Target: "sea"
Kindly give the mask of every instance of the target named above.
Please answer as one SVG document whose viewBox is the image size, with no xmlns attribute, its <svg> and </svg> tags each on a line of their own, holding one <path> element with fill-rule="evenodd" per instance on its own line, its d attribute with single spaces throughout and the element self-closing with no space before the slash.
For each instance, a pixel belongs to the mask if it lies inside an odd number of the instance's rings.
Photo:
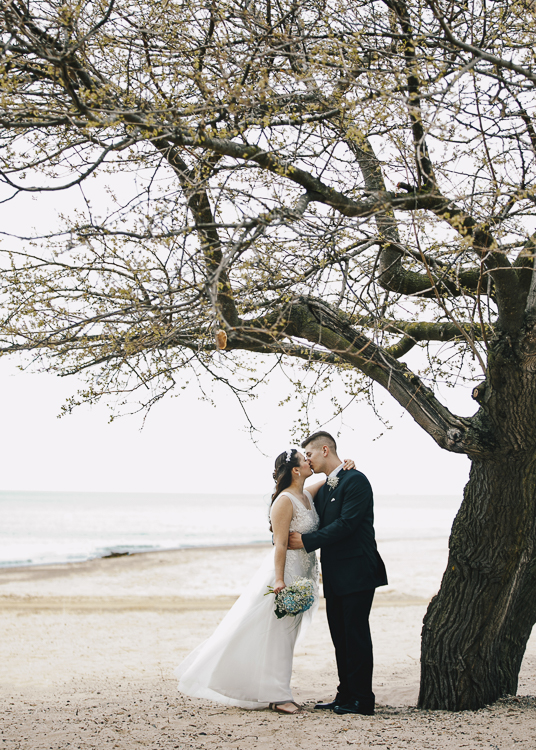
<svg viewBox="0 0 536 750">
<path fill-rule="evenodd" d="M 268 526 L 269 495 L 252 494 L 172 494 L 138 493 L 48 492 L 2 491 L 0 495 L 0 567 L 37 565 L 75 562 L 112 555 L 184 548 L 264 544 L 272 541 Z M 461 502 L 461 496 L 445 495 L 380 495 L 375 497 L 375 528 L 379 548 L 399 549 L 402 556 L 420 541 L 419 548 L 445 550 L 452 523 Z"/>
</svg>

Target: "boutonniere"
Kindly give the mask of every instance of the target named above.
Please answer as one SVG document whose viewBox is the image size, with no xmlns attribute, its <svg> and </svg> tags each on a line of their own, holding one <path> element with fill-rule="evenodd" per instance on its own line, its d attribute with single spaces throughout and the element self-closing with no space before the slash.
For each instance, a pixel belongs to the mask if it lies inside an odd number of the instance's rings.
<svg viewBox="0 0 536 750">
<path fill-rule="evenodd" d="M 328 477 L 327 480 L 327 485 L 328 485 L 330 489 L 335 489 L 338 485 L 339 481 L 339 477 L 338 476 L 334 476 L 332 477 Z"/>
</svg>

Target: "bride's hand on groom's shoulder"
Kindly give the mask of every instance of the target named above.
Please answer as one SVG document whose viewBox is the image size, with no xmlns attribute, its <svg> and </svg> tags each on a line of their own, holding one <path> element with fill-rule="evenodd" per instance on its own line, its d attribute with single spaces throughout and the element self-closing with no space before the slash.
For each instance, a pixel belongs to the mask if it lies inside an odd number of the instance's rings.
<svg viewBox="0 0 536 750">
<path fill-rule="evenodd" d="M 344 459 L 343 464 L 343 470 L 348 470 L 357 468 L 355 466 L 355 462 L 351 459 Z"/>
<path fill-rule="evenodd" d="M 274 594 L 277 594 L 285 588 L 286 588 L 286 584 L 285 584 L 284 580 L 276 580 L 274 586 L 273 590 Z"/>
</svg>

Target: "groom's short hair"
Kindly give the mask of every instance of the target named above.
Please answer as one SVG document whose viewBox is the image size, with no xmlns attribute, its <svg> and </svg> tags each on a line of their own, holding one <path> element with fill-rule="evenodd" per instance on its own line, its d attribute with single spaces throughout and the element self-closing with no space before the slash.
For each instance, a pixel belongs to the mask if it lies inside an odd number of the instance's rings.
<svg viewBox="0 0 536 750">
<path fill-rule="evenodd" d="M 301 446 L 303 448 L 314 442 L 318 442 L 322 441 L 324 445 L 327 445 L 330 449 L 332 451 L 336 453 L 337 447 L 336 442 L 332 436 L 327 432 L 323 431 L 319 431 L 312 434 L 302 441 Z"/>
</svg>

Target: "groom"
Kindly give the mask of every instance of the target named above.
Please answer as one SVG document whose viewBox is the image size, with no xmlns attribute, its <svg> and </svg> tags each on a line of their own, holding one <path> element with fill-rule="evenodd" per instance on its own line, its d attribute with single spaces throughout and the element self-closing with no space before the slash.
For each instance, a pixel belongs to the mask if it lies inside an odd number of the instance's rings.
<svg viewBox="0 0 536 750">
<path fill-rule="evenodd" d="M 373 715 L 375 698 L 372 688 L 373 654 L 369 623 L 369 615 L 376 587 L 387 584 L 385 566 L 377 551 L 373 525 L 373 496 L 370 484 L 365 476 L 357 470 L 341 471 L 343 462 L 337 457 L 335 440 L 328 432 L 318 432 L 309 436 L 301 444 L 308 462 L 315 473 L 324 472 L 327 476 L 326 484 L 317 492 L 315 505 L 320 521 L 318 530 L 307 534 L 291 533 L 289 539 L 289 549 L 299 549 L 304 547 L 307 553 L 320 548 L 324 591 L 328 621 L 336 655 L 339 683 L 336 697 L 333 702 L 316 704 L 316 709 L 331 709 L 338 714 L 354 714 Z"/>
</svg>

